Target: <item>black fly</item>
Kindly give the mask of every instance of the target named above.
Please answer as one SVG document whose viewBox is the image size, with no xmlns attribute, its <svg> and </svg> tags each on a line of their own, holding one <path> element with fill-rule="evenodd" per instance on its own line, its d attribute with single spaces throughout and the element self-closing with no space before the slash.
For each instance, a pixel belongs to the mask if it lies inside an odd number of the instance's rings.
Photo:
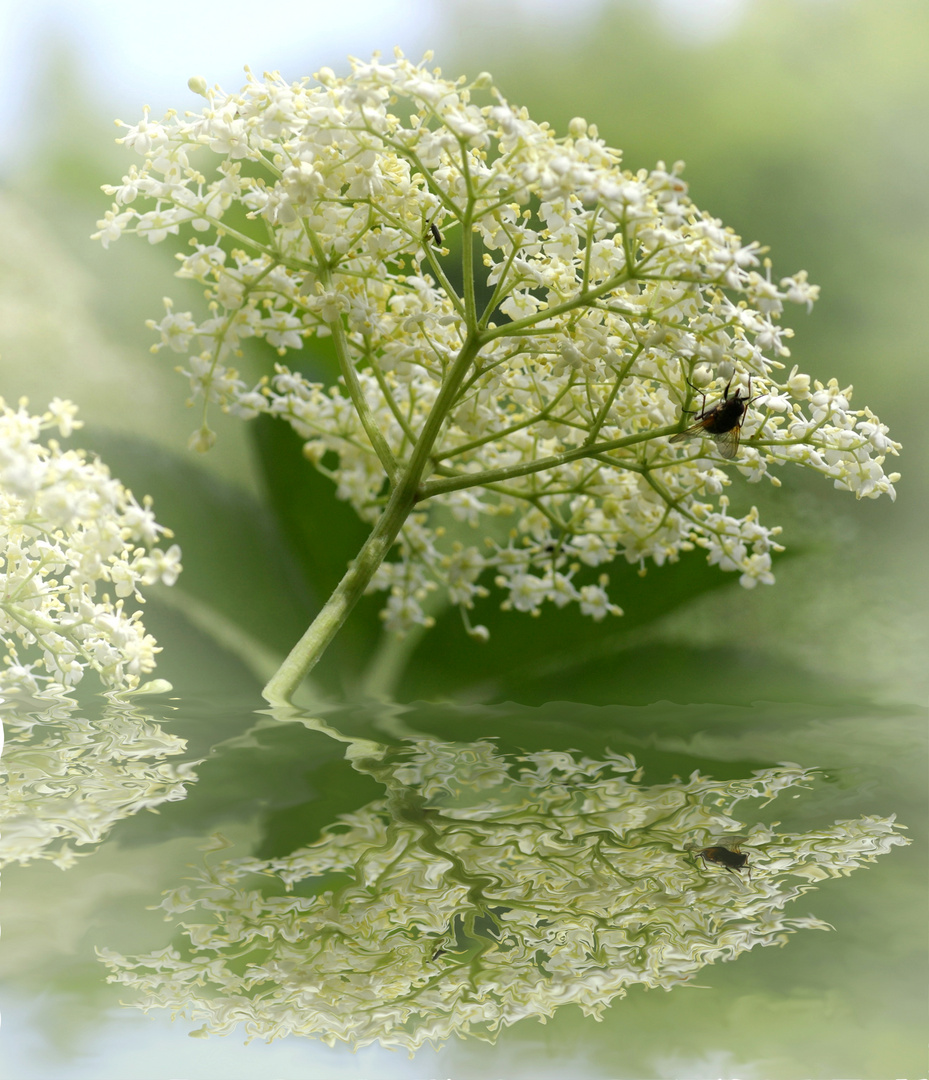
<svg viewBox="0 0 929 1080">
<path fill-rule="evenodd" d="M 740 851 L 737 845 L 731 849 L 721 846 L 711 846 L 695 852 L 695 857 L 701 859 L 705 866 L 710 862 L 723 867 L 731 873 L 740 873 L 744 868 L 747 872 L 750 881 L 751 877 L 751 872 L 748 862 L 748 856 Z"/>
<path fill-rule="evenodd" d="M 730 398 L 729 393 L 732 381 L 731 377 L 725 388 L 722 399 L 707 409 L 704 395 L 701 411 L 697 413 L 695 422 L 683 431 L 671 437 L 671 442 L 677 442 L 692 438 L 707 436 L 713 438 L 721 456 L 727 459 L 735 459 L 738 450 L 741 428 L 745 413 L 751 398 L 751 379 L 749 378 L 748 396 L 742 397 L 739 388 Z"/>
</svg>

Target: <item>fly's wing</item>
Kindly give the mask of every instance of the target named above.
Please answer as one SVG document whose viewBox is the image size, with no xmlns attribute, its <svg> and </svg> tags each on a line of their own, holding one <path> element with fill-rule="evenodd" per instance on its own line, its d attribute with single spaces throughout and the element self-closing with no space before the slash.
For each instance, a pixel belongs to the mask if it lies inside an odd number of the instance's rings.
<svg viewBox="0 0 929 1080">
<path fill-rule="evenodd" d="M 706 435 L 705 421 L 699 421 L 682 431 L 672 436 L 669 441 L 673 443 L 684 441 L 688 439 L 697 438 Z"/>
<path fill-rule="evenodd" d="M 739 447 L 741 424 L 737 424 L 732 428 L 725 432 L 713 435 L 717 448 L 721 456 L 730 460 L 735 459 Z"/>
<path fill-rule="evenodd" d="M 723 846 L 734 852 L 739 853 L 743 843 L 747 843 L 747 837 L 743 834 L 738 834 L 729 833 L 725 834 L 720 834 L 712 839 L 712 843 Z"/>
<path fill-rule="evenodd" d="M 674 443 L 701 437 L 712 437 L 721 456 L 729 460 L 735 459 L 737 454 L 740 441 L 741 424 L 738 424 L 726 432 L 716 434 L 708 432 L 706 426 L 706 421 L 702 420 L 692 425 L 683 431 L 671 436 L 669 441 Z"/>
</svg>

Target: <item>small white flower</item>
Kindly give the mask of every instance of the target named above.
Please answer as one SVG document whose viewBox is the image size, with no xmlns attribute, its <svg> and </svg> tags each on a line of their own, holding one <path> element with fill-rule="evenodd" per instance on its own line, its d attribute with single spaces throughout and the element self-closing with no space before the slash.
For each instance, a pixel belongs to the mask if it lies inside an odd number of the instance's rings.
<svg viewBox="0 0 929 1080">
<path fill-rule="evenodd" d="M 621 615 L 621 611 L 615 604 L 611 604 L 605 589 L 600 586 L 589 585 L 580 587 L 580 608 L 582 613 L 590 616 L 596 621 L 600 621 L 608 614 Z"/>
<path fill-rule="evenodd" d="M 188 441 L 188 448 L 197 452 L 202 453 L 207 451 L 215 444 L 216 438 L 215 432 L 207 427 L 203 426 L 193 432 Z"/>
<path fill-rule="evenodd" d="M 792 397 L 798 400 L 803 400 L 809 397 L 809 393 L 811 382 L 810 376 L 799 373 L 796 365 L 792 370 L 786 384 L 786 388 Z"/>
<path fill-rule="evenodd" d="M 57 426 L 62 437 L 69 437 L 74 430 L 83 426 L 83 422 L 75 419 L 78 410 L 76 405 L 69 401 L 64 401 L 56 397 L 50 403 L 48 407 L 48 414 Z"/>
<path fill-rule="evenodd" d="M 789 398 L 783 395 L 778 395 L 770 394 L 761 399 L 761 404 L 768 409 L 776 413 L 781 414 L 787 413 L 790 409 L 790 402 Z"/>
</svg>

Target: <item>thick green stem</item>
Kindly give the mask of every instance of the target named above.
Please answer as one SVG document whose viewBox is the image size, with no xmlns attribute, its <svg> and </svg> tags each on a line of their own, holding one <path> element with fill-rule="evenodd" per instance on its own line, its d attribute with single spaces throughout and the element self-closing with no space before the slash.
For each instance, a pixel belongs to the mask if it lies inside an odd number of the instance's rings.
<svg viewBox="0 0 929 1080">
<path fill-rule="evenodd" d="M 451 367 L 407 463 L 401 470 L 386 507 L 359 553 L 318 615 L 263 690 L 263 697 L 273 705 L 288 705 L 300 683 L 318 661 L 364 592 L 386 556 L 417 501 L 420 483 L 435 442 L 463 381 L 480 348 L 481 341 L 472 335 L 466 341 Z"/>
<path fill-rule="evenodd" d="M 416 486 L 404 478 L 393 493 L 385 509 L 359 553 L 322 609 L 263 690 L 263 696 L 272 706 L 289 704 L 298 686 L 322 655 L 345 621 L 389 551 L 402 526 L 415 504 Z"/>
</svg>

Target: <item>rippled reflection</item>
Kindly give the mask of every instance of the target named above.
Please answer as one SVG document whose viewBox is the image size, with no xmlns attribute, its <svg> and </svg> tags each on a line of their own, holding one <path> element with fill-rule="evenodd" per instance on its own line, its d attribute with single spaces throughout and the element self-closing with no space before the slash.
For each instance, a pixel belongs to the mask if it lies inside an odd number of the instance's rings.
<svg viewBox="0 0 929 1080">
<path fill-rule="evenodd" d="M 316 841 L 280 858 L 222 858 L 226 840 L 215 835 L 194 875 L 165 895 L 161 906 L 183 932 L 171 945 L 147 955 L 125 957 L 109 949 L 98 950 L 113 979 L 133 989 L 139 1008 L 166 1007 L 204 1025 L 196 1034 L 227 1033 L 242 1023 L 249 1037 L 276 1038 L 294 1033 L 359 1046 L 374 1042 L 411 1049 L 458 1034 L 494 1041 L 501 1029 L 525 1017 L 548 1018 L 563 1004 L 574 1003 L 594 1018 L 635 983 L 668 989 L 691 980 L 704 966 L 764 945 L 783 945 L 797 929 L 829 929 L 813 915 L 786 915 L 787 905 L 823 879 L 842 876 L 905 841 L 891 817 L 861 817 L 800 834 L 753 822 L 759 809 L 784 792 L 806 787 L 815 771 L 785 762 L 738 780 L 718 781 L 695 772 L 687 779 L 649 785 L 632 757 L 605 752 L 599 761 L 575 752 L 501 753 L 492 741 L 452 742 L 417 736 L 400 747 L 347 737 L 323 721 L 289 712 L 277 714 L 343 741 L 351 766 L 382 784 L 385 795 L 331 822 Z M 711 845 L 739 846 L 751 875 L 695 856 Z"/>
<path fill-rule="evenodd" d="M 0 773 L 5 795 L 0 803 L 0 865 L 45 859 L 66 870 L 79 856 L 90 854 L 119 820 L 167 802 L 184 799 L 189 783 L 196 781 L 195 762 L 170 762 L 165 759 L 184 753 L 187 741 L 166 731 L 132 696 L 107 695 L 81 704 L 66 695 L 23 699 L 0 704 L 4 733 L 4 745 Z"/>
</svg>

